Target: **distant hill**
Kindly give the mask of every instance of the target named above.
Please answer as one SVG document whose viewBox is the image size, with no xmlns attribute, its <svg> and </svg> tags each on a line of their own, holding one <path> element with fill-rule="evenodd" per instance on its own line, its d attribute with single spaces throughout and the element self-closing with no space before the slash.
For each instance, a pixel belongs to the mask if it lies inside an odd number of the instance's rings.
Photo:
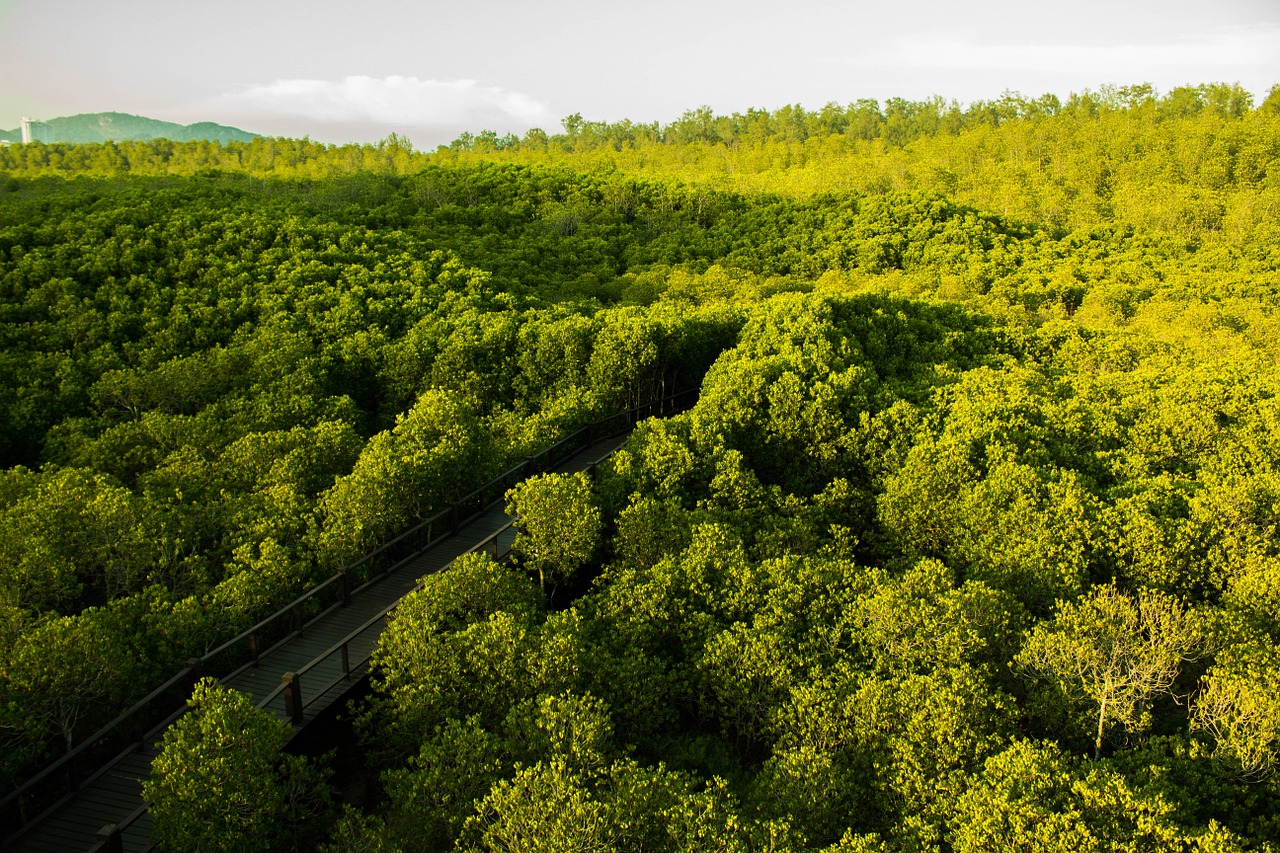
<svg viewBox="0 0 1280 853">
<path fill-rule="evenodd" d="M 202 140 L 222 142 L 237 141 L 248 142 L 259 135 L 208 121 L 185 125 L 117 112 L 103 112 L 56 118 L 44 122 L 50 129 L 47 141 L 71 143 L 96 143 L 109 140 L 122 141 L 130 140 L 143 141 L 158 138 L 165 138 L 175 141 L 193 141 Z M 21 142 L 21 128 L 0 131 L 0 141 Z"/>
</svg>

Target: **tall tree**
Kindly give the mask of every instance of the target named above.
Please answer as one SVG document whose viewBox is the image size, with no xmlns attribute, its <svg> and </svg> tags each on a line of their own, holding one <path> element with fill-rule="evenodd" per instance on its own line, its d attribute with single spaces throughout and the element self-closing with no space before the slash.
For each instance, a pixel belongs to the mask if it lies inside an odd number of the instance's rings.
<svg viewBox="0 0 1280 853">
<path fill-rule="evenodd" d="M 161 752 L 153 762 L 150 776 L 143 784 L 143 797 L 151 803 L 154 841 L 174 853 L 298 849 L 298 831 L 325 806 L 329 792 L 322 772 L 305 757 L 288 755 L 282 750 L 287 734 L 287 724 L 253 705 L 250 697 L 206 679 L 198 683 L 188 703 L 191 710 L 165 732 Z"/>
<path fill-rule="evenodd" d="M 590 480 L 583 472 L 571 474 L 546 474 L 526 479 L 507 493 L 507 512 L 520 520 L 514 549 L 530 568 L 538 573 L 540 587 L 545 593 L 548 582 L 556 583 L 569 577 L 590 559 L 596 547 L 601 528 L 601 516 L 592 493 Z"/>
<path fill-rule="evenodd" d="M 1048 685 L 1070 704 L 1085 711 L 1093 720 L 1094 757 L 1100 756 L 1107 733 L 1118 727 L 1137 732 L 1149 724 L 1150 702 L 1158 695 L 1170 691 L 1184 661 L 1188 660 L 1200 641 L 1196 618 L 1169 595 L 1145 590 L 1131 597 L 1111 584 L 1095 588 L 1089 596 L 1078 602 L 1060 602 L 1056 617 L 1034 626 L 1015 662 L 1031 677 Z"/>
</svg>

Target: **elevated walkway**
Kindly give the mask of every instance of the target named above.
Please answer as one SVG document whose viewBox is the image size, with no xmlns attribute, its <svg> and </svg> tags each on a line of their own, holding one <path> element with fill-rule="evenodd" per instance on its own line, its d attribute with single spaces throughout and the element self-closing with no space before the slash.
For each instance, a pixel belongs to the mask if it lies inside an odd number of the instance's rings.
<svg viewBox="0 0 1280 853">
<path fill-rule="evenodd" d="M 589 471 L 621 445 L 640 418 L 686 409 L 696 397 L 692 391 L 585 427 L 546 451 L 512 469 L 443 512 L 407 531 L 311 590 L 271 617 L 197 660 L 83 744 L 0 803 L 6 837 L 0 849 L 9 853 L 140 853 L 149 849 L 150 817 L 141 796 L 141 780 L 147 776 L 165 728 L 185 712 L 185 699 L 195 681 L 205 674 L 220 675 L 222 684 L 251 695 L 258 706 L 272 711 L 299 729 L 337 701 L 365 674 L 390 610 L 427 575 L 440 570 L 464 553 L 483 549 L 499 557 L 508 555 L 515 536 L 512 519 L 503 512 L 501 497 L 509 487 L 535 473 Z M 90 772 L 76 770 L 131 731 L 138 732 L 121 751 L 119 745 Z M 36 814 L 30 813 L 47 789 L 66 792 Z M 157 724 L 157 707 L 171 709 Z"/>
</svg>

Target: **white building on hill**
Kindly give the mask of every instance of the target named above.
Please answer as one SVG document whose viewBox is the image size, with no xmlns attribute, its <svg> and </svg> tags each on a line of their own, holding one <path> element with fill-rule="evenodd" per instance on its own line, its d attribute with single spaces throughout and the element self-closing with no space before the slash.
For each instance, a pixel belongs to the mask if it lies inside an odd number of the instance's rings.
<svg viewBox="0 0 1280 853">
<path fill-rule="evenodd" d="M 24 116 L 21 122 L 22 143 L 39 142 L 52 142 L 52 128 L 48 123 L 34 120 Z"/>
</svg>

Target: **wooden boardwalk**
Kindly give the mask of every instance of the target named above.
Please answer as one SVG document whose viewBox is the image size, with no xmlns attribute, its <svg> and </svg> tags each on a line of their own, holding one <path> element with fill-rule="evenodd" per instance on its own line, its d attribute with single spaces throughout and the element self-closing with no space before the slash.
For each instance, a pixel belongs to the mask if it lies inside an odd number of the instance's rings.
<svg viewBox="0 0 1280 853">
<path fill-rule="evenodd" d="M 285 643 L 263 655 L 255 665 L 247 665 L 221 680 L 224 685 L 249 694 L 287 720 L 291 716 L 286 694 L 279 690 L 284 674 L 306 670 L 299 683 L 304 724 L 340 698 L 365 671 L 368 655 L 376 645 L 385 621 L 378 616 L 415 587 L 418 578 L 437 571 L 505 527 L 497 539 L 499 553 L 509 549 L 514 534 L 500 505 L 493 506 L 459 527 L 455 535 L 435 543 L 398 570 L 373 580 L 344 606 L 335 605 L 313 619 Z M 5 853 L 84 853 L 99 844 L 98 831 L 107 825 L 127 824 L 122 834 L 123 850 L 132 853 L 148 850 L 150 821 L 141 798 L 141 783 L 158 751 L 159 736 L 124 752 L 87 781 L 78 792 L 3 844 Z M 621 445 L 626 434 L 594 444 L 551 469 L 558 472 L 583 471 Z M 350 672 L 344 673 L 343 656 L 336 649 L 345 639 Z"/>
</svg>

